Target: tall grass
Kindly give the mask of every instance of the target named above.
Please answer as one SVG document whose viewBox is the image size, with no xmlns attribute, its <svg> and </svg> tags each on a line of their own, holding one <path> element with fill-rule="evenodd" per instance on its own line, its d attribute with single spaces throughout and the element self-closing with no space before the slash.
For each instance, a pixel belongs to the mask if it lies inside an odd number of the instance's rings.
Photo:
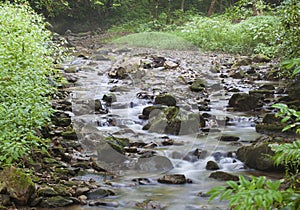
<svg viewBox="0 0 300 210">
<path fill-rule="evenodd" d="M 278 50 L 277 43 L 281 27 L 279 19 L 273 16 L 261 16 L 251 17 L 238 23 L 233 23 L 223 16 L 212 18 L 203 17 L 197 16 L 199 17 L 193 17 L 190 22 L 187 23 L 183 26 L 178 34 L 185 38 L 204 50 L 215 51 L 222 51 L 232 53 L 250 54 L 257 53 L 261 53 L 270 56 L 275 56 Z"/>
</svg>

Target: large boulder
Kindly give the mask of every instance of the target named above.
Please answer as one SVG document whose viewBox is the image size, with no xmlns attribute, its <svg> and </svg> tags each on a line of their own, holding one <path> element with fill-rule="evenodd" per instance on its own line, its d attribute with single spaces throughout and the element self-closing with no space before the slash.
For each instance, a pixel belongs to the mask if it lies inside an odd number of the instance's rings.
<svg viewBox="0 0 300 210">
<path fill-rule="evenodd" d="M 31 179 L 29 175 L 28 175 L 20 169 L 18 169 L 14 167 L 9 167 L 5 169 L 0 173 L 0 187 L 3 189 L 0 191 L 6 191 L 13 202 L 18 205 L 25 206 L 27 205 L 30 198 L 31 197 L 35 190 L 35 186 Z"/>
<path fill-rule="evenodd" d="M 254 109 L 260 106 L 259 101 L 260 100 L 256 97 L 245 93 L 235 93 L 237 94 L 233 94 L 229 101 L 229 106 L 234 108 L 235 109 L 239 111 L 249 111 Z"/>
<path fill-rule="evenodd" d="M 273 171 L 281 171 L 284 169 L 280 166 L 275 166 L 274 162 L 271 158 L 275 155 L 274 151 L 272 151 L 267 142 L 261 142 L 248 146 L 244 146 L 238 149 L 237 152 L 237 158 L 246 164 L 248 167 L 262 171 L 268 171 L 266 172 Z"/>
<path fill-rule="evenodd" d="M 205 119 L 201 118 L 199 114 L 182 110 L 179 110 L 179 108 L 174 106 L 170 106 L 162 110 L 155 109 L 155 110 L 154 114 L 150 113 L 150 115 L 148 123 L 143 127 L 144 130 L 148 130 L 154 132 L 166 134 L 179 135 L 189 134 L 198 132 L 200 126 L 205 125 Z"/>
</svg>

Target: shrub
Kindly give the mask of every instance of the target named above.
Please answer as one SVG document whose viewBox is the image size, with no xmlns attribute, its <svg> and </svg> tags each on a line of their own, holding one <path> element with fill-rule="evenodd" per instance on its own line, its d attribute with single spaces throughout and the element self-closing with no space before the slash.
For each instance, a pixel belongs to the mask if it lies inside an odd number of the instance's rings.
<svg viewBox="0 0 300 210">
<path fill-rule="evenodd" d="M 50 56 L 52 52 L 50 39 L 51 35 L 46 29 L 42 18 L 31 10 L 30 6 L 24 5 L 14 5 L 3 3 L 0 7 L 0 83 L 1 88 L 0 97 L 0 165 L 12 164 L 14 162 L 19 160 L 33 149 L 43 145 L 43 141 L 35 135 L 35 131 L 43 126 L 49 119 L 51 112 L 51 107 L 48 96 L 54 89 L 49 84 L 46 76 L 50 76 L 52 72 L 52 60 Z"/>
</svg>

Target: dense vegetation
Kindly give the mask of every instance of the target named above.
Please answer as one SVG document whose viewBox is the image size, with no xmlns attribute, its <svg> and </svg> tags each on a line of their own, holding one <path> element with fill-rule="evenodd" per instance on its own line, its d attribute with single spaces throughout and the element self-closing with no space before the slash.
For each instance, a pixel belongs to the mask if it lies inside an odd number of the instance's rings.
<svg viewBox="0 0 300 210">
<path fill-rule="evenodd" d="M 51 52 L 50 32 L 45 30 L 45 25 L 42 18 L 38 15 L 29 7 L 25 5 L 20 6 L 16 6 L 8 4 L 0 4 L 0 84 L 1 88 L 0 97 L 0 162 L 0 166 L 19 162 L 19 160 L 26 156 L 34 150 L 43 146 L 46 143 L 36 135 L 36 131 L 44 125 L 49 119 L 51 112 L 51 107 L 48 96 L 55 89 L 50 86 L 47 77 L 51 76 L 51 67 L 52 63 Z"/>
</svg>

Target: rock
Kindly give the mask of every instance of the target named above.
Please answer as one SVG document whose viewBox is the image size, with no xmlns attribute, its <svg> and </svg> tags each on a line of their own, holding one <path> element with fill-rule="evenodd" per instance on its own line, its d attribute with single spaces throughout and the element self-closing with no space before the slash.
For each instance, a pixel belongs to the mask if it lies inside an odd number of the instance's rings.
<svg viewBox="0 0 300 210">
<path fill-rule="evenodd" d="M 129 76 L 127 75 L 138 71 L 141 64 L 141 58 L 137 57 L 129 57 L 131 58 L 121 60 L 120 62 L 115 62 L 117 63 L 113 64 L 112 69 L 108 72 L 109 77 L 113 78 L 124 79 Z"/>
<path fill-rule="evenodd" d="M 171 94 L 165 93 L 167 94 L 160 94 L 155 97 L 154 102 L 155 104 L 159 104 L 169 106 L 176 106 L 176 100 Z"/>
<path fill-rule="evenodd" d="M 238 149 L 236 154 L 238 159 L 245 163 L 245 165 L 251 168 L 263 171 L 268 171 L 266 172 L 273 171 L 282 171 L 282 167 L 275 166 L 273 161 L 272 158 L 275 154 L 268 145 L 268 143 L 267 143 L 261 142 L 263 143 L 259 143 L 252 145 L 248 146 L 244 146 Z"/>
<path fill-rule="evenodd" d="M 115 94 L 111 93 L 107 94 L 105 94 L 102 99 L 104 101 L 110 104 L 114 102 L 117 102 L 117 99 Z"/>
<path fill-rule="evenodd" d="M 86 194 L 90 191 L 89 187 L 81 187 L 77 188 L 75 192 L 75 196 L 85 195 Z"/>
<path fill-rule="evenodd" d="M 153 67 L 156 68 L 163 67 L 166 60 L 164 57 L 154 56 L 152 56 L 153 60 Z"/>
<path fill-rule="evenodd" d="M 261 104 L 259 104 L 259 100 L 257 97 L 249 95 L 250 94 L 242 93 L 235 93 L 237 94 L 233 94 L 231 98 L 229 100 L 229 106 L 234 107 L 236 110 L 241 111 L 248 111 L 252 110 L 256 108 Z"/>
<path fill-rule="evenodd" d="M 100 188 L 93 190 L 87 193 L 87 195 L 88 199 L 93 200 L 106 197 L 109 196 L 111 196 L 116 195 L 114 194 L 116 193 L 109 189 Z"/>
<path fill-rule="evenodd" d="M 140 185 L 154 185 L 155 184 L 154 181 L 148 178 L 135 178 L 133 179 L 132 180 L 132 181 L 139 184 Z"/>
<path fill-rule="evenodd" d="M 103 109 L 101 101 L 98 99 L 97 98 L 94 102 L 95 109 L 93 110 L 98 111 Z"/>
<path fill-rule="evenodd" d="M 289 97 L 294 100 L 300 100 L 300 82 L 298 81 L 296 81 L 288 85 L 287 90 Z"/>
<path fill-rule="evenodd" d="M 282 130 L 285 126 L 285 125 L 281 123 L 280 119 L 276 118 L 274 113 L 266 113 L 263 117 L 263 119 L 261 123 L 256 123 L 255 127 L 256 131 L 257 132 L 267 134 L 272 134 L 277 133 L 282 134 Z"/>
<path fill-rule="evenodd" d="M 201 79 L 196 79 L 191 85 L 190 87 L 189 87 L 191 91 L 198 92 L 203 91 L 205 88 L 205 81 Z"/>
<path fill-rule="evenodd" d="M 271 60 L 269 57 L 262 54 L 256 54 L 258 55 L 254 55 L 252 58 L 252 61 L 256 63 L 260 63 L 272 61 Z"/>
<path fill-rule="evenodd" d="M 103 200 L 98 200 L 94 201 L 90 201 L 89 203 L 89 206 L 105 206 L 109 207 L 116 208 L 120 205 L 119 204 L 118 202 L 111 202 Z"/>
<path fill-rule="evenodd" d="M 3 206 L 7 206 L 11 205 L 11 203 L 9 195 L 4 194 L 0 194 L 0 207 Z"/>
<path fill-rule="evenodd" d="M 157 180 L 159 183 L 170 184 L 185 184 L 187 182 L 186 177 L 182 174 L 168 174 L 170 175 L 165 175 Z"/>
<path fill-rule="evenodd" d="M 137 169 L 135 170 L 140 170 L 144 172 L 165 172 L 170 170 L 173 168 L 173 164 L 172 163 L 167 157 L 161 156 L 151 156 L 153 157 L 143 158 L 139 158 L 137 163 L 135 167 Z"/>
<path fill-rule="evenodd" d="M 69 114 L 65 112 L 60 111 L 56 111 L 58 112 L 53 113 L 51 117 L 51 120 L 54 125 L 59 126 L 66 127 L 70 125 L 71 123 L 71 118 Z"/>
<path fill-rule="evenodd" d="M 147 106 L 149 107 L 145 107 L 142 112 L 142 114 L 144 117 L 144 119 L 149 119 L 150 113 L 152 116 L 156 116 L 159 112 L 160 114 L 160 111 L 166 109 L 166 107 L 158 106 Z"/>
<path fill-rule="evenodd" d="M 74 66 L 70 66 L 70 67 L 64 69 L 64 72 L 67 73 L 74 73 L 78 72 L 78 67 Z"/>
<path fill-rule="evenodd" d="M 178 63 L 171 61 L 167 60 L 169 61 L 165 61 L 164 66 L 166 69 L 171 69 L 176 68 L 180 65 Z"/>
<path fill-rule="evenodd" d="M 166 209 L 166 205 L 164 205 L 156 201 L 150 200 L 146 200 L 142 202 L 138 202 L 134 205 L 139 209 L 150 209 L 148 210 L 153 209 L 162 210 Z"/>
<path fill-rule="evenodd" d="M 20 169 L 14 168 L 16 167 L 10 166 L 12 167 L 5 168 L 0 174 L 0 185 L 2 189 L 6 189 L 6 191 L 9 196 L 15 204 L 20 205 L 26 206 L 31 196 L 35 191 L 35 186 L 34 184 L 30 178 L 30 176 L 26 174 Z"/>
<path fill-rule="evenodd" d="M 73 129 L 69 130 L 67 130 L 61 133 L 61 136 L 65 139 L 72 140 L 76 140 L 78 139 L 76 131 Z"/>
<path fill-rule="evenodd" d="M 240 66 L 247 66 L 251 64 L 251 59 L 249 57 L 245 56 L 241 56 L 241 57 L 237 59 L 233 65 L 233 67 Z"/>
<path fill-rule="evenodd" d="M 57 190 L 56 192 L 52 187 L 45 186 L 47 187 L 43 187 L 37 190 L 37 195 L 46 197 L 57 196 L 58 194 Z"/>
<path fill-rule="evenodd" d="M 112 70 L 108 72 L 108 76 L 112 78 L 123 79 L 125 79 L 128 75 L 128 73 L 127 73 L 125 68 L 123 67 L 119 67 L 117 68 Z"/>
<path fill-rule="evenodd" d="M 51 197 L 43 199 L 41 203 L 40 204 L 41 207 L 46 208 L 50 208 L 63 207 L 68 206 L 72 204 L 73 204 L 73 200 L 70 198 L 68 198 L 60 196 L 53 196 L 55 197 Z"/>
<path fill-rule="evenodd" d="M 161 111 L 159 109 L 158 112 L 153 116 L 149 118 L 148 124 L 146 124 L 143 128 L 144 130 L 148 130 L 154 132 L 165 134 L 180 135 L 188 134 L 198 132 L 200 126 L 204 124 L 205 124 L 205 122 L 204 118 L 201 118 L 199 114 L 183 110 L 181 111 L 178 107 L 170 106 Z M 151 115 L 154 113 L 152 110 Z"/>
<path fill-rule="evenodd" d="M 229 71 L 228 75 L 233 78 L 236 79 L 241 79 L 245 77 L 245 75 L 244 71 L 240 70 L 234 70 L 230 72 Z"/>
<path fill-rule="evenodd" d="M 219 139 L 219 141 L 223 141 L 228 142 L 233 141 L 237 141 L 241 138 L 234 136 L 221 136 Z"/>
<path fill-rule="evenodd" d="M 213 161 L 208 161 L 206 165 L 206 169 L 209 170 L 216 170 L 220 169 L 217 163 Z"/>
<path fill-rule="evenodd" d="M 237 181 L 239 180 L 238 176 L 230 174 L 231 173 L 227 173 L 222 171 L 217 171 L 212 173 L 211 173 L 209 177 L 210 178 L 211 178 L 221 181 Z"/>
</svg>

